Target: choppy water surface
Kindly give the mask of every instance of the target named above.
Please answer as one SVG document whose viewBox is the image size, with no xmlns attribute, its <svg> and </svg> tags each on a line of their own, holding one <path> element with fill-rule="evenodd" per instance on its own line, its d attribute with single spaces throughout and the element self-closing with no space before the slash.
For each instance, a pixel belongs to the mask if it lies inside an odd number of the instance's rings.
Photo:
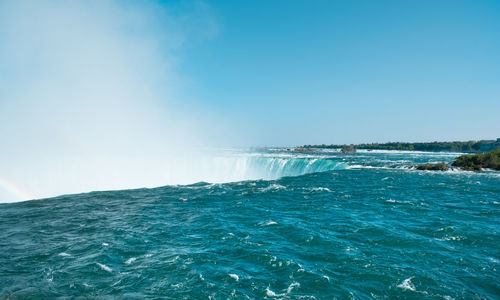
<svg viewBox="0 0 500 300">
<path fill-rule="evenodd" d="M 386 152 L 367 152 L 343 155 L 326 151 L 314 154 L 267 153 L 255 156 L 246 168 L 259 168 L 270 177 L 290 176 L 274 180 L 261 180 L 219 184 L 200 183 L 188 186 L 169 186 L 152 189 L 100 192 L 0 205 L 0 298 L 61 298 L 110 296 L 127 298 L 214 299 L 238 298 L 329 299 L 411 298 L 416 299 L 498 299 L 500 294 L 500 177 L 498 172 L 435 172 L 406 169 L 412 164 L 433 161 L 451 161 L 457 154 Z"/>
</svg>

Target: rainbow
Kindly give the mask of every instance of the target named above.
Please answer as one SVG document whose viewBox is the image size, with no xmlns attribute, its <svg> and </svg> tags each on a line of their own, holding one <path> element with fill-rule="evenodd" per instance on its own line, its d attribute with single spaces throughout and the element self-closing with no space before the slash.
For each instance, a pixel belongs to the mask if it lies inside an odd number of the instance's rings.
<svg viewBox="0 0 500 300">
<path fill-rule="evenodd" d="M 28 200 L 36 198 L 28 192 L 24 190 L 11 180 L 9 179 L 4 176 L 0 176 L 0 190 L 4 190 L 10 194 L 15 197 L 14 201 L 21 201 Z M 0 202 L 2 202 L 2 199 L 0 199 Z"/>
</svg>

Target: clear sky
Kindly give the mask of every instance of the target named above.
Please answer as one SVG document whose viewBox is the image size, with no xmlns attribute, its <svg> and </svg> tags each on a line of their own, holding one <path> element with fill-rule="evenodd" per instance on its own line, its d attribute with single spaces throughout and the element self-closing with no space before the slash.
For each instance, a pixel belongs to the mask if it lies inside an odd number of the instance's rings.
<svg viewBox="0 0 500 300">
<path fill-rule="evenodd" d="M 197 147 L 282 146 L 399 141 L 435 141 L 493 139 L 500 137 L 500 1 L 149 1 L 115 0 L 64 1 L 56 0 L 0 0 L 0 202 L 6 190 L 21 199 L 93 190 L 171 184 L 203 178 L 190 150 Z"/>
<path fill-rule="evenodd" d="M 189 91 L 191 96 L 215 108 L 217 112 L 231 120 L 250 140 L 263 145 L 288 145 L 312 143 L 339 143 L 407 141 L 462 140 L 500 137 L 500 1 L 217 1 L 209 4 L 219 28 L 216 36 L 192 47 L 182 54 L 183 62 L 182 73 L 195 81 Z"/>
<path fill-rule="evenodd" d="M 159 119 L 174 119 L 176 124 L 182 120 L 202 143 L 229 146 L 296 145 L 314 143 L 338 143 L 488 139 L 500 137 L 500 1 L 159 1 L 136 3 L 132 1 L 89 1 L 71 5 L 56 1 L 22 1 L 18 4 L 2 0 L 3 33 L 0 37 L 4 48 L 0 61 L 3 72 L 4 93 L 16 96 L 21 103 L 26 98 L 11 86 L 23 86 L 22 91 L 33 90 L 32 83 L 51 76 L 54 82 L 68 81 L 67 74 L 89 74 L 85 78 L 64 83 L 68 90 L 75 90 L 75 82 L 85 82 L 104 71 L 111 75 L 99 82 L 112 87 L 117 84 L 109 79 L 125 72 L 137 74 L 148 85 L 150 98 L 170 114 L 157 113 Z M 85 93 L 103 93 L 91 80 Z M 132 107 L 151 107 L 142 100 L 130 100 Z M 75 68 L 62 72 L 53 66 L 66 66 L 80 62 Z M 97 58 L 101 60 L 99 71 L 91 68 Z M 146 92 L 136 87 L 134 98 Z M 74 97 L 64 101 L 85 102 Z M 159 130 L 170 131 L 171 126 L 167 125 Z M 96 55 L 103 47 L 105 56 Z M 81 51 L 82 45 L 93 51 Z M 12 53 L 18 57 L 13 64 Z M 68 46 L 67 39 L 75 40 Z"/>
</svg>

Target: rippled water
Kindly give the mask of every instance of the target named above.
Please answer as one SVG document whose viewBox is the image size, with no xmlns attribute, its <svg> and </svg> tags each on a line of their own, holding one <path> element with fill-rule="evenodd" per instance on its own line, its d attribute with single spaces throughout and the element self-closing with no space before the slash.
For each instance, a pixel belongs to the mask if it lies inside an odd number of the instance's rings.
<svg viewBox="0 0 500 300">
<path fill-rule="evenodd" d="M 323 153 L 288 159 L 303 159 L 302 163 L 281 162 L 285 169 L 307 174 L 272 180 L 261 180 L 219 184 L 200 183 L 188 186 L 168 186 L 160 188 L 88 193 L 33 201 L 0 205 L 0 297 L 21 298 L 60 298 L 109 296 L 129 298 L 212 299 L 240 298 L 329 299 L 411 298 L 416 299 L 498 299 L 500 295 L 500 177 L 498 172 L 442 172 L 420 171 L 404 168 L 417 162 L 450 161 L 457 154 L 438 154 L 383 152 L 367 152 L 351 155 Z M 324 172 L 308 173 L 303 168 L 326 159 L 330 168 Z M 269 169 L 270 162 L 260 164 Z M 287 157 L 276 152 L 276 158 Z"/>
</svg>

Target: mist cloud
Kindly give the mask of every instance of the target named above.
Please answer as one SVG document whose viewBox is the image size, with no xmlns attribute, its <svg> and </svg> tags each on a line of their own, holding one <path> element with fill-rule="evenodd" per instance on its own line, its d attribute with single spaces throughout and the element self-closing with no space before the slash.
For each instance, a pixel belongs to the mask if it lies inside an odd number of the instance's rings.
<svg viewBox="0 0 500 300">
<path fill-rule="evenodd" d="M 180 100 L 176 99 L 176 86 L 182 86 L 182 80 L 177 71 L 180 62 L 176 53 L 192 41 L 213 37 L 217 32 L 217 26 L 207 6 L 201 2 L 192 2 L 174 7 L 152 2 L 104 1 L 4 1 L 0 2 L 0 141 L 0 177 L 5 181 L 13 182 L 26 193 L 39 197 L 101 189 L 127 188 L 160 185 L 178 182 L 173 165 L 179 167 L 184 149 L 202 142 L 207 125 L 179 109 Z M 0 187 L 0 201 L 20 200 L 8 193 Z"/>
</svg>

